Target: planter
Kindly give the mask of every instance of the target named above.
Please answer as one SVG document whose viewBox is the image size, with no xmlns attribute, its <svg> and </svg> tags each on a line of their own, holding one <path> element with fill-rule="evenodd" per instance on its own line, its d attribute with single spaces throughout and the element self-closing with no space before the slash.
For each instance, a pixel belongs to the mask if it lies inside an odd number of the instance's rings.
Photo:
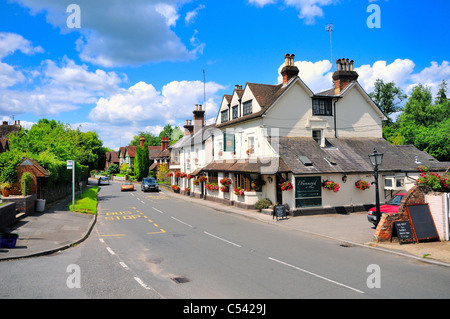
<svg viewBox="0 0 450 319">
<path fill-rule="evenodd" d="M 8 197 L 10 194 L 10 190 L 2 190 L 2 196 L 4 197 Z"/>
<path fill-rule="evenodd" d="M 36 211 L 39 212 L 43 212 L 45 209 L 45 204 L 46 200 L 42 199 L 36 199 Z"/>
<path fill-rule="evenodd" d="M 0 234 L 0 248 L 15 248 L 18 237 L 19 237 L 18 234 L 12 233 L 4 233 Z"/>
</svg>

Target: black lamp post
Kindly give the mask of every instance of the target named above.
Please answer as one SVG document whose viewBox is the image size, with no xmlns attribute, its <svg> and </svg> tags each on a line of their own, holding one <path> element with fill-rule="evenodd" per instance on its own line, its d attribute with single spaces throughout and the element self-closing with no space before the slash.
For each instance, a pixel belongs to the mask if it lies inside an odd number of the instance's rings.
<svg viewBox="0 0 450 319">
<path fill-rule="evenodd" d="M 378 153 L 374 147 L 373 153 L 369 155 L 368 155 L 372 164 L 374 168 L 375 185 L 376 189 L 375 191 L 376 193 L 376 214 L 377 226 L 380 221 L 381 217 L 380 208 L 379 194 L 378 181 L 378 166 L 382 164 L 383 157 L 383 153 Z"/>
</svg>

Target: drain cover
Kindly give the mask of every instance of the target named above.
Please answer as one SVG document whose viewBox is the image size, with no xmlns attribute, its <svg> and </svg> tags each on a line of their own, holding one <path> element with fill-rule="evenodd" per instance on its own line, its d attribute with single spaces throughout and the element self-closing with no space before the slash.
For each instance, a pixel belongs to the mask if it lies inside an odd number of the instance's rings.
<svg viewBox="0 0 450 319">
<path fill-rule="evenodd" d="M 188 279 L 184 277 L 174 277 L 170 279 L 174 281 L 174 282 L 178 284 L 182 283 L 186 283 L 189 282 L 189 279 Z"/>
</svg>

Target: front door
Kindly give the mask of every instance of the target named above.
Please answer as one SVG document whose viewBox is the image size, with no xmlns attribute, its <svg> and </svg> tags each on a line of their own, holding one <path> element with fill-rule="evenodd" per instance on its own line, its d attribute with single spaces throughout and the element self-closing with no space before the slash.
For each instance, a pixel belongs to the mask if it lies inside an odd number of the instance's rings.
<svg viewBox="0 0 450 319">
<path fill-rule="evenodd" d="M 280 187 L 279 188 L 279 184 L 281 184 L 281 176 L 278 174 L 276 174 L 276 181 L 275 185 L 276 191 L 276 196 L 277 204 L 283 204 L 282 201 L 282 191 Z"/>
</svg>

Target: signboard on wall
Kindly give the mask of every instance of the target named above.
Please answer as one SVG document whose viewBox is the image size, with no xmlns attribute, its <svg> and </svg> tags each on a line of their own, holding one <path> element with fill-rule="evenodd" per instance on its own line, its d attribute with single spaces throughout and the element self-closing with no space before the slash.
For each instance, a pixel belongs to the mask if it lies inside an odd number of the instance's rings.
<svg viewBox="0 0 450 319">
<path fill-rule="evenodd" d="M 296 207 L 307 207 L 322 206 L 322 199 L 321 176 L 314 176 L 312 177 L 295 177 L 295 203 Z"/>
</svg>

